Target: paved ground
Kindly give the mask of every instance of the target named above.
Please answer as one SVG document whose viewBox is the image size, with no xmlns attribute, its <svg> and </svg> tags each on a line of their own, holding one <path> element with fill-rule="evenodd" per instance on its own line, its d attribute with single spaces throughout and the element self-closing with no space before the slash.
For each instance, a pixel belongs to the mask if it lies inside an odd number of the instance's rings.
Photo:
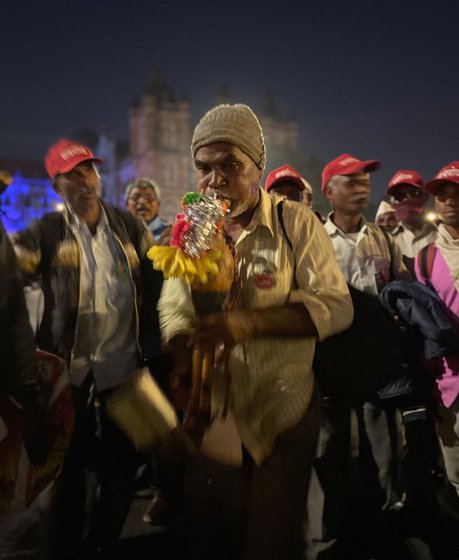
<svg viewBox="0 0 459 560">
<path fill-rule="evenodd" d="M 143 522 L 142 517 L 149 502 L 149 499 L 134 499 L 122 534 L 121 545 L 122 560 L 170 560 L 170 545 L 168 533 L 162 528 L 152 526 Z M 414 536 L 403 539 L 400 533 L 402 525 L 403 516 L 396 513 L 385 518 L 376 529 L 379 534 L 380 543 L 375 547 L 380 554 L 376 557 L 386 560 L 432 560 L 425 544 Z M 459 519 L 451 507 L 451 500 L 455 498 L 451 493 L 450 489 L 439 492 L 439 500 L 442 506 L 440 518 L 437 522 L 439 529 L 438 535 L 441 545 L 435 560 L 459 560 Z M 41 539 L 39 526 L 24 537 L 15 549 L 7 554 L 0 555 L 0 560 L 44 560 L 38 553 L 38 545 Z M 360 538 L 365 538 L 371 528 L 362 526 L 360 531 L 352 539 L 352 545 Z M 355 558 L 353 551 L 352 557 L 344 556 L 342 560 L 362 560 L 364 556 Z M 452 552 L 457 549 L 457 556 Z"/>
<path fill-rule="evenodd" d="M 133 499 L 129 515 L 124 527 L 121 539 L 121 546 L 122 560 L 167 560 L 169 556 L 169 538 L 163 527 L 154 527 L 142 521 L 143 514 L 149 503 L 148 499 Z M 0 554 L 0 560 L 44 560 L 40 555 L 38 550 L 42 539 L 41 527 L 37 526 L 25 536 L 21 540 L 13 550 L 7 553 Z"/>
<path fill-rule="evenodd" d="M 406 531 L 403 515 L 403 511 L 395 511 L 381 517 L 380 524 L 376 523 L 369 524 L 365 518 L 353 520 L 354 530 L 347 543 L 354 553 L 344 556 L 338 560 L 362 560 L 373 556 L 355 556 L 355 550 L 361 550 L 360 541 L 365 548 L 366 541 L 371 540 L 372 544 L 371 549 L 378 553 L 373 555 L 378 560 L 432 560 L 423 542 L 417 538 L 416 531 Z M 162 528 L 152 526 L 143 522 L 142 517 L 149 503 L 149 499 L 134 498 L 132 502 L 129 515 L 122 533 L 121 544 L 122 560 L 169 560 L 171 547 L 169 534 Z M 439 551 L 434 560 L 459 560 L 459 521 L 456 494 L 449 485 L 439 488 L 438 497 L 441 508 L 439 519 L 431 521 L 436 525 L 436 532 L 439 545 Z M 0 545 L 0 560 L 45 560 L 37 553 L 42 536 L 43 527 L 37 526 L 24 537 L 13 550 L 2 554 Z M 355 486 L 359 486 L 358 479 Z M 375 547 L 374 542 L 378 543 Z"/>
<path fill-rule="evenodd" d="M 142 521 L 142 517 L 150 500 L 140 499 L 135 499 L 132 503 L 130 513 L 122 533 L 122 554 L 123 560 L 165 560 L 169 558 L 170 543 L 165 529 L 161 527 L 154 527 Z"/>
</svg>

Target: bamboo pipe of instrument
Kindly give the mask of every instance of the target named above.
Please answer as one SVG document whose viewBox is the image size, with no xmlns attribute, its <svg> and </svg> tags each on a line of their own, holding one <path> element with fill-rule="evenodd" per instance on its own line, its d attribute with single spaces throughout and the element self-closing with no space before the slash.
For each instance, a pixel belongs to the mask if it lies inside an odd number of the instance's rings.
<svg viewBox="0 0 459 560">
<path fill-rule="evenodd" d="M 201 379 L 199 399 L 199 412 L 210 412 L 210 400 L 211 378 L 212 371 L 213 367 L 214 355 L 214 351 L 205 351 L 202 356 L 201 369 Z"/>
<path fill-rule="evenodd" d="M 203 359 L 201 350 L 194 348 L 192 355 L 192 366 L 191 383 L 191 387 L 187 409 L 187 418 L 194 412 L 198 410 L 199 405 L 201 382 L 202 359 Z"/>
</svg>

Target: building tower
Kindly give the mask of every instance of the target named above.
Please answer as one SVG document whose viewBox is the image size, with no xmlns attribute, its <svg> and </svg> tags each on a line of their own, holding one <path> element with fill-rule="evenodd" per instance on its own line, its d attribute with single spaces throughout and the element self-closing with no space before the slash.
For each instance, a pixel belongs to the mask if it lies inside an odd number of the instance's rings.
<svg viewBox="0 0 459 560">
<path fill-rule="evenodd" d="M 141 97 L 131 108 L 129 117 L 130 125 L 130 153 L 136 177 L 148 177 L 154 179 L 161 188 L 162 194 L 160 213 L 165 219 L 172 221 L 179 209 L 179 202 L 184 193 L 192 189 L 192 181 L 190 151 L 191 134 L 190 121 L 190 108 L 188 100 L 184 96 L 177 102 L 164 78 L 162 68 L 156 68 Z"/>
</svg>

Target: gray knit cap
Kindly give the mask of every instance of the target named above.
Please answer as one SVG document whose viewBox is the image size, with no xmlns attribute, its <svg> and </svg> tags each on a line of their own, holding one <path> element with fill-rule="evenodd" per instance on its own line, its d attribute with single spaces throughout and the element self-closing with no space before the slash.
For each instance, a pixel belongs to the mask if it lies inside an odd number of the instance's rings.
<svg viewBox="0 0 459 560">
<path fill-rule="evenodd" d="M 221 104 L 211 109 L 204 115 L 196 126 L 193 135 L 191 147 L 193 160 L 197 151 L 204 146 L 221 142 L 230 144 L 237 147 L 251 158 L 260 170 L 264 170 L 266 161 L 266 151 L 263 134 L 259 121 L 253 111 L 246 104 Z"/>
</svg>

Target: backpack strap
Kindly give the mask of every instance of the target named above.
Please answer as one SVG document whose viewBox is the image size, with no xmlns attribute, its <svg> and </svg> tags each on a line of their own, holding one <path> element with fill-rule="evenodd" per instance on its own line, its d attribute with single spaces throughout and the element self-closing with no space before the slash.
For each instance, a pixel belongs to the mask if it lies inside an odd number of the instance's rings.
<svg viewBox="0 0 459 560">
<path fill-rule="evenodd" d="M 287 233 L 283 217 L 283 205 L 284 201 L 283 200 L 278 203 L 277 207 L 277 211 L 278 221 L 282 229 L 283 233 L 288 245 L 292 251 L 293 259 L 293 263 L 294 283 L 296 283 L 296 272 L 297 266 L 294 247 Z"/>
<path fill-rule="evenodd" d="M 293 246 L 291 241 L 288 235 L 286 230 L 285 225 L 283 218 L 283 207 L 284 201 L 282 200 L 278 203 L 277 208 L 277 212 L 279 224 L 280 224 L 284 235 L 289 246 L 292 251 L 294 252 Z"/>
<path fill-rule="evenodd" d="M 431 286 L 431 281 L 430 279 L 432 274 L 434 258 L 435 258 L 436 250 L 434 243 L 430 243 L 430 244 L 424 247 L 418 254 L 418 264 L 422 275 L 425 281 L 426 285 Z"/>
<path fill-rule="evenodd" d="M 389 281 L 391 281 L 395 280 L 395 276 L 393 268 L 393 247 L 392 245 L 393 241 L 389 233 L 385 230 L 379 226 L 378 226 L 384 235 L 389 252 L 390 260 L 389 277 Z"/>
</svg>

